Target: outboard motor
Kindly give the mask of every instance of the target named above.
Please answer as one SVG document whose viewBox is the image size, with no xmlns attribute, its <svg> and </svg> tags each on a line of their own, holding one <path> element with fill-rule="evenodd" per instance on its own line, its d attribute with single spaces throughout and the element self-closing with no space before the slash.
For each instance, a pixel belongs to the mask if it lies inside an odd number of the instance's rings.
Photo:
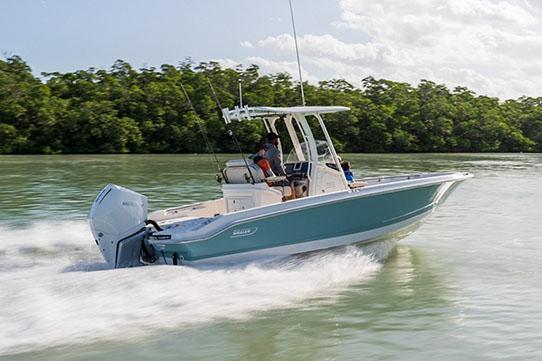
<svg viewBox="0 0 542 361">
<path fill-rule="evenodd" d="M 141 250 L 145 247 L 144 243 L 147 232 L 146 223 L 148 202 L 147 197 L 125 188 L 112 184 L 107 184 L 97 196 L 90 211 L 89 218 L 91 230 L 103 256 L 110 267 L 115 268 L 129 267 L 142 265 L 140 258 Z"/>
</svg>

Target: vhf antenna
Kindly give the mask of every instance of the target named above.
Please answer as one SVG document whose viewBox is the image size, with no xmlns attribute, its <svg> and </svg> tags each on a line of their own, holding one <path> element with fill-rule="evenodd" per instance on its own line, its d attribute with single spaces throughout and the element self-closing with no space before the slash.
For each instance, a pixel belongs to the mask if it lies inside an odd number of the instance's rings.
<svg viewBox="0 0 542 361">
<path fill-rule="evenodd" d="M 242 84 L 242 80 L 240 77 L 238 81 L 239 89 L 240 106 L 240 108 L 243 108 L 243 101 Z"/>
<path fill-rule="evenodd" d="M 304 93 L 303 82 L 301 68 L 300 60 L 299 51 L 296 32 L 293 9 L 292 4 L 292 0 L 289 0 L 289 3 L 291 18 L 293 30 L 295 46 L 297 61 L 299 75 L 300 83 L 301 94 L 302 104 L 304 106 L 306 105 Z"/>
</svg>

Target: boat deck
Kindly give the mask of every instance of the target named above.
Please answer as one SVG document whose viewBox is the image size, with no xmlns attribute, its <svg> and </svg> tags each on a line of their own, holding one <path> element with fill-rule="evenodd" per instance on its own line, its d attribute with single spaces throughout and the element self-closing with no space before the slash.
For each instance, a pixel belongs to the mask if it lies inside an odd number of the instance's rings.
<svg viewBox="0 0 542 361">
<path fill-rule="evenodd" d="M 190 232 L 195 231 L 208 224 L 209 224 L 214 217 L 184 217 L 182 218 L 173 218 L 166 221 L 160 222 L 161 227 L 165 230 L 169 230 L 175 232 Z"/>
</svg>

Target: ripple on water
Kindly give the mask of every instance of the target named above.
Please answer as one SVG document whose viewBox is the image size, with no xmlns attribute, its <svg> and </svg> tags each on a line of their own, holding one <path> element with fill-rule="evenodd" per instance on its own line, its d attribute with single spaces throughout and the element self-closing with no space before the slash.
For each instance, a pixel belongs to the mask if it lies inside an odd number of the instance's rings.
<svg viewBox="0 0 542 361">
<path fill-rule="evenodd" d="M 410 359 L 414 360 L 514 358 L 519 359 L 542 359 L 542 319 L 536 316 L 542 312 L 542 227 L 541 155 L 514 154 L 504 155 L 482 154 L 364 155 L 350 154 L 342 157 L 351 161 L 357 176 L 449 170 L 472 171 L 477 177 L 459 187 L 447 201 L 419 230 L 401 242 L 386 262 L 353 248 L 226 268 L 149 267 L 129 270 L 106 270 L 84 220 L 96 192 L 111 181 L 148 195 L 153 209 L 213 198 L 219 194 L 210 156 L 120 156 L 2 157 L 0 164 L 0 283 L 0 353 L 12 359 L 168 359 L 217 359 L 314 359 Z"/>
</svg>

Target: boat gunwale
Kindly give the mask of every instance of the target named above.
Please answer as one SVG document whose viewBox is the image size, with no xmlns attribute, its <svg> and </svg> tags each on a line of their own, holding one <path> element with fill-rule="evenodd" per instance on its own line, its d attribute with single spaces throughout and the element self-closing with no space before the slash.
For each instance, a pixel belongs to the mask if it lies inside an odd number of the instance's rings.
<svg viewBox="0 0 542 361">
<path fill-rule="evenodd" d="M 176 232 L 168 229 L 161 232 L 155 232 L 156 235 L 170 235 L 173 237 L 168 240 L 158 240 L 148 239 L 153 246 L 177 244 L 188 244 L 205 241 L 210 239 L 220 232 L 225 232 L 232 228 L 236 227 L 245 223 L 268 218 L 276 216 L 280 214 L 286 214 L 305 209 L 313 208 L 335 203 L 339 203 L 370 196 L 384 194 L 449 182 L 461 182 L 474 176 L 470 173 L 466 172 L 449 172 L 447 173 L 433 173 L 417 174 L 417 179 L 406 179 L 393 182 L 384 182 L 380 184 L 376 184 L 365 187 L 345 190 L 292 200 L 285 203 L 272 204 L 235 212 L 226 213 L 213 218 L 212 216 L 208 218 L 212 220 L 208 224 L 193 232 L 196 233 L 204 228 L 211 227 L 195 239 L 188 239 L 185 237 L 173 238 Z M 248 217 L 239 218 L 247 213 L 255 211 L 259 212 L 258 213 Z M 270 212 L 260 213 L 268 209 L 277 208 L 281 208 Z M 323 197 L 330 198 L 321 201 Z M 237 219 L 224 219 L 236 217 Z"/>
</svg>

